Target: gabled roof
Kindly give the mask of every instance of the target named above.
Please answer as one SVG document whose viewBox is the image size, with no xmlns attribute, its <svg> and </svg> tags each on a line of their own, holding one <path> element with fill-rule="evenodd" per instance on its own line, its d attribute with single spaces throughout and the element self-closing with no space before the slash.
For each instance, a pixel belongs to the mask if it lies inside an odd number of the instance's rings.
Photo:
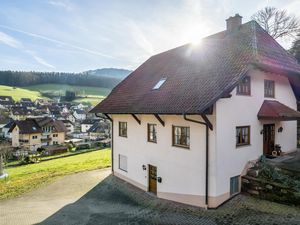
<svg viewBox="0 0 300 225">
<path fill-rule="evenodd" d="M 198 47 L 188 44 L 153 56 L 139 67 L 117 86 L 113 90 L 109 96 L 90 111 L 93 113 L 109 113 L 113 114 L 124 113 L 135 113 L 148 114 L 152 113 L 167 114 L 180 114 L 185 113 L 190 114 L 203 113 L 206 109 L 210 107 L 220 98 L 232 90 L 247 73 L 250 69 L 258 67 L 264 69 L 284 75 L 300 75 L 300 67 L 294 58 L 290 55 L 269 35 L 255 21 L 251 21 L 242 25 L 236 30 L 231 32 L 225 31 L 204 38 Z M 153 90 L 153 87 L 163 78 L 167 79 L 158 90 Z"/>
<path fill-rule="evenodd" d="M 106 129 L 109 129 L 109 124 L 108 124 L 104 122 L 97 122 L 95 123 L 94 123 L 92 127 L 89 128 L 87 132 L 90 133 L 101 133 L 105 132 Z"/>
<path fill-rule="evenodd" d="M 37 122 L 33 119 L 25 119 L 27 120 L 19 121 L 15 121 L 13 125 L 11 127 L 9 131 L 10 133 L 16 127 L 14 126 L 18 126 L 20 130 L 19 133 L 22 134 L 42 133 L 42 129 L 39 126 Z"/>
<path fill-rule="evenodd" d="M 273 100 L 265 100 L 262 105 L 258 113 L 258 119 L 267 120 L 277 120 L 282 121 L 295 120 L 300 119 L 300 112 L 298 112 L 291 108 L 277 101 Z"/>
</svg>

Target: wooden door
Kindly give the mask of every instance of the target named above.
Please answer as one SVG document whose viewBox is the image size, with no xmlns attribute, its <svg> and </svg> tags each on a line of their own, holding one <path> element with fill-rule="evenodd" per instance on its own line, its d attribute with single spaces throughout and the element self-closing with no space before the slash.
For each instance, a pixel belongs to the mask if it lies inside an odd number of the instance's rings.
<svg viewBox="0 0 300 225">
<path fill-rule="evenodd" d="M 263 147 L 264 155 L 272 155 L 272 151 L 274 150 L 275 140 L 275 124 L 265 124 L 263 128 Z"/>
<path fill-rule="evenodd" d="M 156 194 L 157 192 L 157 167 L 150 165 L 149 166 L 149 192 Z"/>
</svg>

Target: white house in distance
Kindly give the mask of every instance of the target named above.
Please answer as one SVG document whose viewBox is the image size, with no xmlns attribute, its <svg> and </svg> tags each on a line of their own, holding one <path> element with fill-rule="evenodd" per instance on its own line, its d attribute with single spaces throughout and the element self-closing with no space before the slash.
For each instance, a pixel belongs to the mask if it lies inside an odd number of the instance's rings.
<svg viewBox="0 0 300 225">
<path fill-rule="evenodd" d="M 207 37 L 197 46 L 189 44 L 152 56 L 116 87 L 108 97 L 90 111 L 94 113 L 102 113 L 112 120 L 113 128 L 112 170 L 114 175 L 123 179 L 142 189 L 153 193 L 162 198 L 202 207 L 215 208 L 240 191 L 240 177 L 246 172 L 249 161 L 257 160 L 262 154 L 271 155 L 277 143 L 285 153 L 296 149 L 297 120 L 300 116 L 297 110 L 296 96 L 299 96 L 299 85 L 300 67 L 294 58 L 290 55 L 253 20 L 242 25 L 242 16 L 236 15 L 226 20 L 228 29 Z"/>
</svg>

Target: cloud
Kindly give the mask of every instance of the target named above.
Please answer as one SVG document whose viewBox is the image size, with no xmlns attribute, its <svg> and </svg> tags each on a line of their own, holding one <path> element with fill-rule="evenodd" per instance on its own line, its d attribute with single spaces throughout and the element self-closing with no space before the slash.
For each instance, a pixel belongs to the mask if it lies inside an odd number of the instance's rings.
<svg viewBox="0 0 300 225">
<path fill-rule="evenodd" d="M 113 56 L 109 55 L 96 51 L 78 46 L 71 44 L 55 39 L 51 38 L 41 35 L 29 32 L 14 28 L 3 25 L 0 25 L 0 27 L 13 31 L 20 33 L 37 38 L 41 39 L 57 44 L 68 47 L 76 49 L 82 51 L 80 52 L 85 52 L 91 54 L 96 55 L 107 58 L 115 59 Z"/>
<path fill-rule="evenodd" d="M 20 48 L 22 47 L 22 43 L 17 40 L 11 36 L 7 35 L 6 33 L 0 32 L 0 42 L 11 47 L 16 48 Z"/>
<path fill-rule="evenodd" d="M 25 50 L 25 52 L 32 56 L 34 60 L 42 65 L 43 65 L 50 68 L 55 69 L 55 67 L 47 62 L 42 58 L 36 54 L 36 52 L 29 50 Z"/>
<path fill-rule="evenodd" d="M 70 2 L 68 1 L 61 1 L 52 0 L 48 1 L 49 4 L 56 7 L 62 8 L 68 11 L 72 11 L 73 9 L 73 8 Z"/>
<path fill-rule="evenodd" d="M 22 43 L 13 37 L 5 33 L 1 32 L 0 33 L 0 42 L 7 45 L 11 47 L 22 51 L 28 54 L 34 58 L 37 62 L 44 66 L 49 67 L 54 69 L 55 67 L 52 65 L 48 63 L 42 58 L 37 55 L 34 51 L 28 50 L 26 49 Z"/>
</svg>

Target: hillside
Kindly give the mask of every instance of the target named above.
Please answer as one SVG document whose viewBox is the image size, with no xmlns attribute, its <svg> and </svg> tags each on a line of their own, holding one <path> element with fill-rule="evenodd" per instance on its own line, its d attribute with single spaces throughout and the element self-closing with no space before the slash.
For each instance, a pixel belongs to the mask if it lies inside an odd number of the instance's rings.
<svg viewBox="0 0 300 225">
<path fill-rule="evenodd" d="M 82 73 L 86 74 L 98 76 L 109 77 L 117 78 L 122 79 L 126 78 L 132 71 L 124 69 L 110 68 L 103 68 L 101 69 L 89 70 Z"/>
<path fill-rule="evenodd" d="M 13 71 L 0 71 L 0 85 L 14 86 L 18 87 L 22 87 L 31 85 L 50 84 L 80 85 L 92 87 L 99 87 L 111 89 L 114 87 L 132 71 L 120 69 L 107 69 L 103 68 L 105 69 L 94 70 L 78 73 L 72 73 L 50 72 L 35 72 Z"/>
<path fill-rule="evenodd" d="M 34 91 L 21 88 L 15 88 L 8 86 L 0 85 L 0 96 L 12 96 L 12 97 L 15 101 L 19 101 L 22 98 L 29 98 L 33 100 L 38 99 L 36 98 L 41 98 L 41 94 L 37 91 Z"/>
</svg>

